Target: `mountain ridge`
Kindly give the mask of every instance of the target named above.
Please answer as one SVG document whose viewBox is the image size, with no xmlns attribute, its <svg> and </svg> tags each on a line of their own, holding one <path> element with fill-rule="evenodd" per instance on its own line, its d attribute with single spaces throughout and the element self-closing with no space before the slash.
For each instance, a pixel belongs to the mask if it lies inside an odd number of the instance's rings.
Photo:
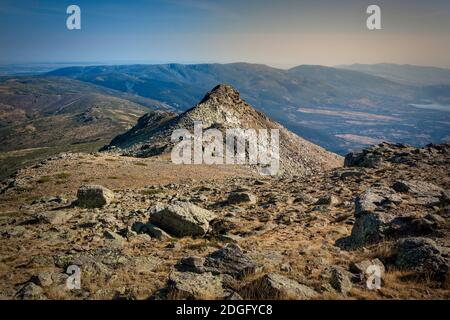
<svg viewBox="0 0 450 320">
<path fill-rule="evenodd" d="M 240 98 L 239 92 L 229 85 L 219 84 L 210 91 L 192 108 L 179 115 L 175 115 L 170 118 L 153 117 L 145 116 L 139 119 L 138 124 L 127 132 L 113 139 L 109 145 L 102 148 L 103 151 L 112 150 L 128 156 L 147 157 L 170 153 L 175 144 L 171 141 L 171 134 L 177 129 L 185 129 L 193 131 L 195 121 L 201 121 L 203 129 L 215 128 L 223 132 L 227 129 L 278 129 L 280 133 L 280 167 L 284 175 L 308 175 L 341 166 L 342 158 L 326 150 L 307 141 L 291 132 L 278 123 L 274 122 L 263 113 L 257 110 Z"/>
</svg>

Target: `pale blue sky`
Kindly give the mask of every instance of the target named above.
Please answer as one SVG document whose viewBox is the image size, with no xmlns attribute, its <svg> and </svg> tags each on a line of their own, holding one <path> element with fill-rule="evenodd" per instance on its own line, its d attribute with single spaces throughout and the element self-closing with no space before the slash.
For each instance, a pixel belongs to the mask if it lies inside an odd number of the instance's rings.
<svg viewBox="0 0 450 320">
<path fill-rule="evenodd" d="M 301 64 L 318 64 L 327 65 L 386 62 L 405 63 L 450 67 L 450 0 L 391 0 L 387 1 L 343 0 L 318 0 L 314 1 L 290 0 L 132 0 L 74 0 L 70 1 L 0 0 L 0 63 L 23 62 L 64 62 L 68 61 L 135 62 L 161 63 L 166 62 L 194 63 L 205 62 L 230 62 L 241 61 L 268 64 L 285 67 Z M 366 9 L 369 4 L 378 4 L 382 10 L 382 31 L 368 31 L 365 27 Z M 82 12 L 82 31 L 70 31 L 66 29 L 66 7 L 71 4 L 80 5 Z"/>
</svg>

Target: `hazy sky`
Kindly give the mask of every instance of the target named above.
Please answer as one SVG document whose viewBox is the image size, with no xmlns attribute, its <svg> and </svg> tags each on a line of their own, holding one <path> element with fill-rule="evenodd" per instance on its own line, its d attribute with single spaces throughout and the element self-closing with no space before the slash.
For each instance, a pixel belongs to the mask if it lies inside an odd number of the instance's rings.
<svg viewBox="0 0 450 320">
<path fill-rule="evenodd" d="M 243 61 L 285 67 L 302 64 L 336 65 L 340 64 L 389 62 L 450 67 L 450 0 L 369 0 L 317 0 L 313 1 L 291 0 L 135 0 L 46 0 L 42 1 L 24 0 L 0 0 L 0 63 L 27 62 L 145 62 L 152 63 L 175 62 L 186 63 Z M 383 30 L 369 31 L 366 27 L 366 9 L 371 3 L 381 6 Z M 82 13 L 82 30 L 69 31 L 66 27 L 66 9 L 71 4 L 80 5 Z"/>
</svg>

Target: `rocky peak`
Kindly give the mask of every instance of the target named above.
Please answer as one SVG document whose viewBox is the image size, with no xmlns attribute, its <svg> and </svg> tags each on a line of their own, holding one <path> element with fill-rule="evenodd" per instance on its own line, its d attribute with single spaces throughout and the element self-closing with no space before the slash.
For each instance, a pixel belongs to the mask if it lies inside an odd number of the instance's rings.
<svg viewBox="0 0 450 320">
<path fill-rule="evenodd" d="M 177 116 L 173 116 L 169 119 L 164 118 L 163 122 L 158 116 L 153 122 L 153 117 L 145 117 L 133 128 L 124 134 L 115 138 L 104 150 L 114 149 L 122 151 L 126 155 L 142 157 L 148 157 L 171 152 L 174 145 L 171 141 L 171 136 L 174 130 L 182 128 L 193 132 L 194 122 L 201 122 L 204 130 L 211 128 L 216 128 L 222 131 L 229 129 L 279 129 L 280 139 L 280 156 L 281 172 L 290 175 L 309 175 L 341 166 L 344 161 L 341 157 L 307 141 L 296 135 L 254 108 L 243 100 L 236 89 L 228 85 L 220 84 L 209 92 L 205 96 L 196 106 Z"/>
<path fill-rule="evenodd" d="M 219 84 L 210 91 L 205 96 L 201 101 L 200 104 L 209 101 L 207 100 L 212 100 L 218 102 L 227 102 L 225 101 L 232 99 L 230 100 L 236 101 L 240 99 L 240 95 L 238 91 L 233 87 L 229 85 L 223 84 Z"/>
</svg>

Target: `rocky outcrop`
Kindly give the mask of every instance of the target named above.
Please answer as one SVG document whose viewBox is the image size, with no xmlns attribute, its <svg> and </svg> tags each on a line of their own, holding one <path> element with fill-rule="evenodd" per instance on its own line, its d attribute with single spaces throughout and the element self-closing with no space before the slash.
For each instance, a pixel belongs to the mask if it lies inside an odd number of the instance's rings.
<svg viewBox="0 0 450 320">
<path fill-rule="evenodd" d="M 107 146 L 101 150 L 121 151 L 123 154 L 140 157 L 148 157 L 170 153 L 174 145 L 170 138 L 175 129 L 186 129 L 193 133 L 194 121 L 201 121 L 205 130 L 209 128 L 219 129 L 224 134 L 226 129 L 279 129 L 280 135 L 280 166 L 279 175 L 294 175 L 305 176 L 342 166 L 343 161 L 341 157 L 307 141 L 296 135 L 258 111 L 241 99 L 239 92 L 230 86 L 221 84 L 217 86 L 202 99 L 196 106 L 185 112 L 169 119 L 153 115 L 149 116 L 145 115 L 138 121 L 137 125 L 124 134 L 117 137 Z"/>
<path fill-rule="evenodd" d="M 350 153 L 345 157 L 344 164 L 347 167 L 357 167 L 376 168 L 384 166 L 390 166 L 398 164 L 403 164 L 413 167 L 417 165 L 417 162 L 422 162 L 432 164 L 436 162 L 436 159 L 443 155 L 447 155 L 450 150 L 450 145 L 449 143 L 438 145 L 430 144 L 423 148 L 417 148 L 402 144 L 395 144 L 384 142 L 383 143 L 364 149 L 360 152 Z"/>
</svg>

